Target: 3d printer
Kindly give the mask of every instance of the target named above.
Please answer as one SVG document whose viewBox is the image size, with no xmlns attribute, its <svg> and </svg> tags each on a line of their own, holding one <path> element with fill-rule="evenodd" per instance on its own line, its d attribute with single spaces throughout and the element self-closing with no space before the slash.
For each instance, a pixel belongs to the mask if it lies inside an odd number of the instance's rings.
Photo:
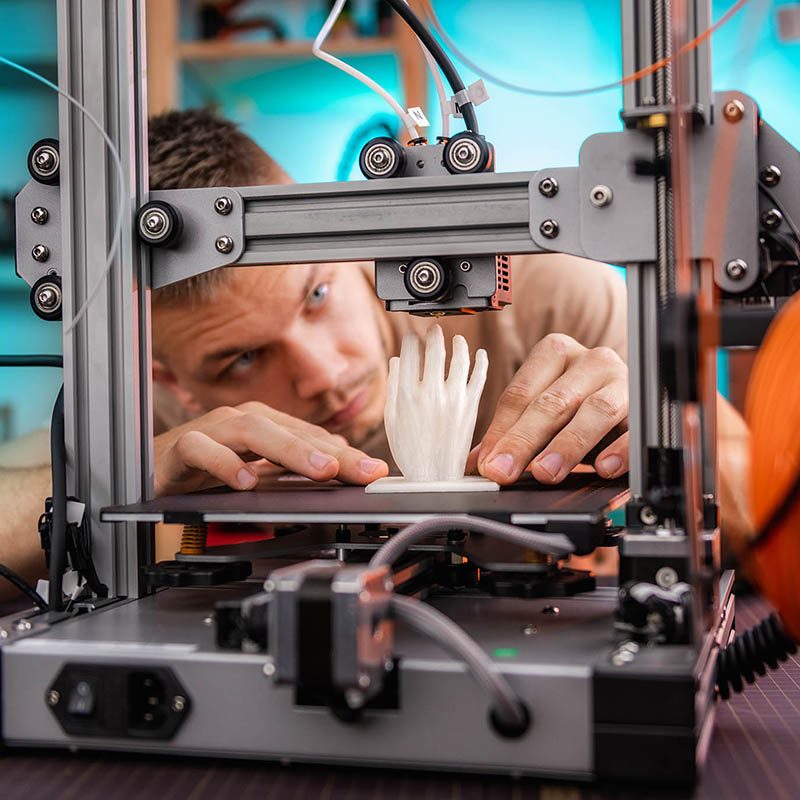
<svg viewBox="0 0 800 800">
<path fill-rule="evenodd" d="M 122 155 L 126 186 L 116 187 L 96 135 L 64 101 L 59 142 L 39 142 L 30 153 L 32 179 L 17 199 L 17 271 L 31 286 L 36 313 L 64 317 L 66 481 L 54 482 L 51 611 L 19 620 L 2 641 L 3 740 L 9 745 L 51 745 L 603 778 L 693 780 L 711 737 L 717 686 L 735 685 L 741 670 L 727 654 L 735 614 L 731 572 L 720 573 L 714 416 L 716 321 L 721 309 L 721 343 L 757 344 L 768 320 L 797 285 L 791 221 L 800 211 L 800 161 L 795 150 L 761 119 L 754 100 L 735 92 L 711 94 L 709 41 L 710 3 L 689 2 L 679 37 L 665 2 L 622 1 L 625 73 L 623 131 L 592 136 L 583 145 L 577 167 L 495 175 L 491 146 L 480 137 L 469 91 L 443 66 L 468 130 L 435 144 L 372 140 L 360 157 L 368 182 L 146 192 L 146 107 L 140 85 L 143 20 L 140 2 L 119 0 L 92 17 L 93 2 L 59 2 L 60 84 L 107 123 Z M 375 259 L 377 292 L 391 310 L 443 313 L 499 309 L 510 299 L 509 255 L 554 250 L 626 266 L 628 285 L 631 467 L 627 486 L 576 477 L 560 490 L 520 485 L 490 496 L 371 496 L 354 487 L 281 486 L 248 496 L 222 492 L 153 499 L 147 289 L 222 266 Z M 59 607 L 66 492 L 86 503 L 93 567 L 109 590 L 66 612 Z M 560 558 L 606 545 L 620 547 L 619 585 L 599 588 L 590 576 L 558 567 Z M 160 521 L 184 523 L 202 544 L 167 567 L 153 564 L 153 526 Z M 203 549 L 204 525 L 264 521 L 277 527 L 270 542 Z M 136 218 L 135 235 L 122 226 L 106 292 L 98 292 L 119 204 L 123 217 Z M 255 557 L 279 562 L 260 591 L 241 581 Z M 404 2 L 392 3 L 437 59 L 447 58 Z M 792 646 L 779 627 L 763 628 L 772 651 Z M 728 214 L 716 173 L 724 153 L 727 193 L 738 197 Z M 606 515 L 624 505 L 625 527 L 611 528 Z M 676 240 L 676 225 L 690 218 L 692 234 Z M 474 677 L 492 699 L 475 695 Z"/>
</svg>

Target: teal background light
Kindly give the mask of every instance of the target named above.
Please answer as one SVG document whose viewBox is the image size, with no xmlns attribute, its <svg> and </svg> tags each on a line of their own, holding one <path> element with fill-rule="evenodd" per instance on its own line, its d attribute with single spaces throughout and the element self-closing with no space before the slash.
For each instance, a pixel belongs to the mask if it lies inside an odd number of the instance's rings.
<svg viewBox="0 0 800 800">
<path fill-rule="evenodd" d="M 13 196 L 29 179 L 25 160 L 31 145 L 41 137 L 58 137 L 57 100 L 55 93 L 34 80 L 0 64 L 0 197 Z M 42 74 L 50 80 L 56 81 L 56 21 L 54 0 L 0 0 L 0 54 Z M 61 328 L 59 324 L 45 322 L 34 315 L 29 306 L 29 287 L 15 275 L 13 251 L 7 244 L 0 248 L 0 353 L 61 353 Z M 0 409 L 10 409 L 10 430 L 0 430 L 0 435 L 20 435 L 36 428 L 48 426 L 54 400 L 62 381 L 61 371 L 53 368 L 0 368 Z"/>
<path fill-rule="evenodd" d="M 384 102 L 356 81 L 325 64 L 307 59 L 294 60 L 185 63 L 181 76 L 181 106 L 215 104 L 261 144 L 300 182 L 334 180 L 341 168 L 342 152 L 358 127 L 371 120 L 394 122 Z M 581 87 L 620 78 L 619 0 L 433 0 L 443 24 L 464 51 L 487 69 L 509 80 L 548 89 Z M 620 90 L 575 98 L 541 98 L 516 94 L 487 82 L 492 100 L 478 109 L 483 133 L 495 144 L 500 172 L 575 164 L 582 141 L 594 132 L 619 129 Z M 715 89 L 740 89 L 758 100 L 764 118 L 796 146 L 800 146 L 800 105 L 793 101 L 800 81 L 800 42 L 779 42 L 776 19 L 777 8 L 797 3 L 753 1 L 713 38 Z M 0 66 L 0 195 L 15 193 L 28 179 L 25 160 L 30 145 L 39 138 L 57 135 L 56 97 L 32 80 Z M 0 53 L 54 77 L 56 45 L 55 0 L 0 0 Z M 28 308 L 28 287 L 15 276 L 10 249 L 0 250 L 0 352 L 60 352 L 60 326 L 40 321 Z M 61 377 L 55 370 L 0 370 L 0 406 L 12 405 L 15 435 L 46 424 Z M 259 0 L 250 4 L 252 14 L 269 13 L 281 19 L 290 37 L 311 38 L 326 15 L 324 0 Z M 347 59 L 400 97 L 400 72 L 394 55 L 374 54 Z M 182 36 L 192 37 L 196 30 L 188 2 L 182 20 Z M 430 137 L 441 131 L 431 83 Z M 356 0 L 355 16 L 366 20 L 372 0 Z M 719 18 L 734 0 L 714 0 L 712 17 Z M 357 180 L 357 166 L 348 162 L 344 173 Z M 468 83 L 476 78 L 464 67 L 460 69 Z M 720 387 L 726 391 L 726 371 L 722 369 Z"/>
</svg>

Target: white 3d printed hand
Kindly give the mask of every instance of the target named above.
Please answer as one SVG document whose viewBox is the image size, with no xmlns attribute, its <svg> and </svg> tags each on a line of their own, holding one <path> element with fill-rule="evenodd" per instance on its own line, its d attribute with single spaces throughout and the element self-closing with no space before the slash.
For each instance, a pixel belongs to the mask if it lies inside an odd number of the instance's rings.
<svg viewBox="0 0 800 800">
<path fill-rule="evenodd" d="M 368 486 L 366 491 L 411 491 L 498 490 L 498 485 L 477 477 L 465 477 L 464 473 L 477 417 L 479 402 L 485 383 L 488 367 L 488 357 L 484 349 L 476 351 L 474 369 L 469 380 L 470 356 L 466 340 L 461 336 L 455 336 L 449 372 L 445 380 L 445 345 L 442 329 L 437 325 L 430 330 L 426 340 L 424 370 L 420 380 L 420 340 L 411 332 L 404 337 L 400 356 L 390 360 L 384 421 L 390 450 L 404 478 L 384 478 Z"/>
</svg>

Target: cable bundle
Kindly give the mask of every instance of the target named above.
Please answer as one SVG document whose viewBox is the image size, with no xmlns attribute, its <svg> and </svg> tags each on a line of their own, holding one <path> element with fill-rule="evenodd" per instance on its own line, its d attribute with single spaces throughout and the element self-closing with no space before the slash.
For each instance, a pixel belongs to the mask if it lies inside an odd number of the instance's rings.
<svg viewBox="0 0 800 800">
<path fill-rule="evenodd" d="M 779 661 L 787 661 L 788 655 L 797 652 L 797 646 L 787 635 L 777 615 L 772 614 L 751 629 L 740 635 L 728 646 L 720 651 L 717 676 L 717 686 L 721 699 L 728 699 L 732 690 L 737 693 L 742 692 L 744 687 L 743 680 L 751 684 L 755 682 L 757 676 L 765 676 L 767 665 L 772 669 L 777 669 Z"/>
</svg>

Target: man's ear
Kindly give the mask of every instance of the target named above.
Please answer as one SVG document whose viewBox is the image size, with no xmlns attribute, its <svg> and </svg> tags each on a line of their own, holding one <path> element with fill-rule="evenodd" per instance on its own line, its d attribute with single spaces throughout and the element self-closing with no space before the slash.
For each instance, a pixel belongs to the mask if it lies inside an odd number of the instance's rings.
<svg viewBox="0 0 800 800">
<path fill-rule="evenodd" d="M 163 387 L 178 403 L 188 413 L 193 416 L 203 413 L 203 408 L 190 390 L 181 385 L 176 376 L 162 360 L 152 357 L 152 373 L 153 381 Z"/>
</svg>

